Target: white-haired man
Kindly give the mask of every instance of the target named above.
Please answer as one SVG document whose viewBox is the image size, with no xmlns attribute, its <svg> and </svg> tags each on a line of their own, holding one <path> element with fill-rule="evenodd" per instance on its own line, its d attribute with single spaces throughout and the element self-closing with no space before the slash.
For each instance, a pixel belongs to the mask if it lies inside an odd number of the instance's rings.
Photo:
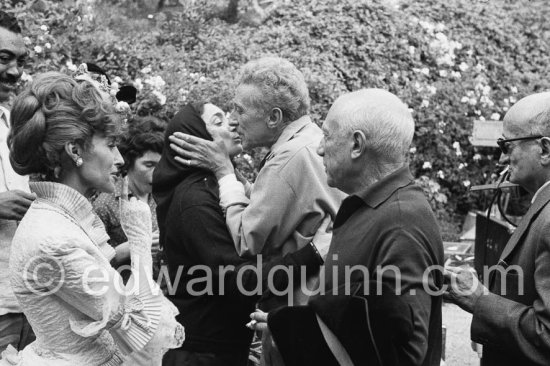
<svg viewBox="0 0 550 366">
<path fill-rule="evenodd" d="M 237 251 L 242 257 L 260 254 L 277 255 L 293 252 L 308 244 L 326 217 L 333 218 L 345 194 L 328 186 L 322 160 L 315 152 L 323 135 L 320 129 L 308 116 L 310 105 L 309 93 L 303 74 L 290 62 L 282 58 L 266 57 L 249 62 L 241 69 L 234 98 L 234 109 L 230 123 L 237 128 L 244 148 L 266 147 L 270 149 L 263 162 L 254 185 L 244 185 L 236 179 L 233 166 L 222 144 L 203 140 L 187 135 L 179 134 L 171 138 L 174 150 L 185 158 L 179 160 L 185 164 L 204 167 L 215 173 L 220 185 L 220 204 L 226 212 L 226 222 L 236 246 Z"/>
<path fill-rule="evenodd" d="M 341 346 L 326 334 L 335 334 L 337 338 L 347 332 L 339 326 L 346 315 L 337 308 L 327 312 L 319 321 L 325 340 L 338 360 L 349 359 L 356 365 L 371 364 L 396 365 L 440 365 L 442 338 L 441 332 L 442 300 L 438 293 L 442 287 L 443 246 L 435 217 L 421 189 L 415 184 L 408 167 L 407 156 L 414 133 L 414 123 L 410 111 L 395 95 L 381 89 L 366 89 L 340 96 L 332 106 L 323 125 L 324 137 L 317 151 L 323 158 L 328 177 L 328 184 L 349 194 L 340 207 L 334 223 L 334 234 L 324 266 L 326 294 L 310 299 L 310 304 L 342 304 L 333 289 L 362 281 L 374 280 L 387 287 L 411 310 L 402 314 L 385 314 L 379 308 L 377 317 L 369 309 L 370 323 L 368 331 L 358 332 L 353 338 L 340 338 Z M 384 324 L 374 325 L 380 314 L 390 319 L 404 315 L 401 323 L 413 325 L 409 335 L 398 340 L 387 334 Z M 374 343 L 379 363 L 370 363 L 374 355 L 363 350 Z M 252 317 L 261 322 L 268 320 L 268 315 L 257 312 Z M 290 356 L 282 354 L 283 360 Z"/>
<path fill-rule="evenodd" d="M 473 315 L 471 330 L 472 340 L 483 345 L 482 366 L 517 366 L 550 365 L 550 91 L 525 97 L 510 108 L 503 120 L 503 137 L 497 141 L 502 151 L 500 163 L 509 165 L 510 182 L 518 184 L 534 195 L 529 209 L 505 247 L 495 268 L 488 268 L 484 280 L 488 282 L 488 289 L 479 283 L 472 271 L 460 268 L 450 268 L 446 275 L 450 283 L 447 294 L 449 299 Z"/>
<path fill-rule="evenodd" d="M 7 141 L 10 126 L 8 109 L 0 105 L 0 353 L 10 344 L 19 349 L 24 348 L 34 337 L 29 325 L 11 289 L 9 277 L 9 261 L 11 242 L 17 226 L 17 220 L 21 219 L 34 199 L 34 195 L 29 192 L 28 179 L 17 175 L 13 170 L 9 161 L 9 152 Z M 0 10 L 0 104 L 7 103 L 10 94 L 15 88 L 16 82 L 20 79 L 27 55 L 27 51 L 22 38 L 20 34 L 21 30 L 14 17 Z"/>
</svg>

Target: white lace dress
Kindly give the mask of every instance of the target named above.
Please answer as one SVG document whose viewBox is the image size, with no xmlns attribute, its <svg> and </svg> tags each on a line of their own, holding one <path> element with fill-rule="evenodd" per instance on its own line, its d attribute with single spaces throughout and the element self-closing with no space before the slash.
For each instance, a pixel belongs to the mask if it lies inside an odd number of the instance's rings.
<svg viewBox="0 0 550 366">
<path fill-rule="evenodd" d="M 178 311 L 162 294 L 150 278 L 150 272 L 145 266 L 139 269 L 140 276 L 125 287 L 118 273 L 109 264 L 115 253 L 107 242 L 108 238 L 102 223 L 92 210 L 92 206 L 86 198 L 66 185 L 48 182 L 30 183 L 31 189 L 38 197 L 21 222 L 13 239 L 10 266 L 12 288 L 36 335 L 37 340 L 18 353 L 12 348 L 4 352 L 0 365 L 35 366 L 68 366 L 161 365 L 162 354 L 168 349 L 180 347 L 184 338 L 183 327 L 174 319 Z M 147 247 L 132 251 L 134 260 L 136 253 L 147 253 Z"/>
</svg>

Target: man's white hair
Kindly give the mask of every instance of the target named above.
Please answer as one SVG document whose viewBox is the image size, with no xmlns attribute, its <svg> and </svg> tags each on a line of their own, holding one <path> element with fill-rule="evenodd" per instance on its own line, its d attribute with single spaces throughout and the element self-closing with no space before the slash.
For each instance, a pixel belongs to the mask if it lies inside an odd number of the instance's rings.
<svg viewBox="0 0 550 366">
<path fill-rule="evenodd" d="M 242 67 L 237 78 L 237 85 L 246 84 L 254 85 L 260 89 L 261 93 L 255 97 L 254 103 L 257 107 L 267 112 L 274 108 L 280 108 L 283 113 L 283 117 L 285 121 L 293 121 L 309 113 L 310 103 L 309 92 L 303 74 L 289 61 L 285 59 L 277 57 L 264 57 L 249 62 Z"/>
<path fill-rule="evenodd" d="M 370 149 L 374 151 L 380 158 L 386 161 L 400 162 L 405 160 L 414 135 L 414 121 L 408 107 L 395 95 L 385 90 L 379 89 L 363 89 L 345 95 L 339 98 L 342 119 L 338 121 L 341 131 L 349 133 L 358 130 L 363 132 L 368 140 Z"/>
</svg>

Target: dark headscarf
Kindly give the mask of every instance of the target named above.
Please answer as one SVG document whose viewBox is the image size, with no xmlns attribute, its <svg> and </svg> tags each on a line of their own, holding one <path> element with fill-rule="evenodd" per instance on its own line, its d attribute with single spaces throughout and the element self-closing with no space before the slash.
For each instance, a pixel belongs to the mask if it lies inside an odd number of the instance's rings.
<svg viewBox="0 0 550 366">
<path fill-rule="evenodd" d="M 157 217 L 162 236 L 162 228 L 175 191 L 177 187 L 184 179 L 193 177 L 197 178 L 206 177 L 213 173 L 194 167 L 188 167 L 176 161 L 175 158 L 176 154 L 170 147 L 169 136 L 176 132 L 181 132 L 208 140 L 212 140 L 200 115 L 192 105 L 188 104 L 180 110 L 168 124 L 165 134 L 165 143 L 161 158 L 153 173 L 153 196 L 157 204 Z"/>
</svg>

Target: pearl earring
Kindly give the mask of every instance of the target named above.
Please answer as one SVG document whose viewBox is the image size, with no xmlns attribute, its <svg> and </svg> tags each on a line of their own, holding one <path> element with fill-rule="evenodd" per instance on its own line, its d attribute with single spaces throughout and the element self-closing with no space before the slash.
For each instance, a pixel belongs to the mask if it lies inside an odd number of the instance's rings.
<svg viewBox="0 0 550 366">
<path fill-rule="evenodd" d="M 79 167 L 83 165 L 83 159 L 80 157 L 78 157 L 75 162 L 77 168 L 78 167 Z"/>
</svg>

